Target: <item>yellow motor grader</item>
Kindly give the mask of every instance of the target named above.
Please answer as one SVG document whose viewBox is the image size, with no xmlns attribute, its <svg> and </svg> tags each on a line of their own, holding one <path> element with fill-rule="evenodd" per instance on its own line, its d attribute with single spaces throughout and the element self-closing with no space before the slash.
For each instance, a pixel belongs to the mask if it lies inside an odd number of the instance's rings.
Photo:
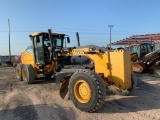
<svg viewBox="0 0 160 120">
<path fill-rule="evenodd" d="M 62 98 L 69 92 L 69 97 L 77 108 L 83 111 L 90 112 L 94 112 L 98 110 L 103 104 L 105 100 L 106 96 L 106 88 L 113 85 L 112 89 L 119 91 L 128 91 L 128 93 L 134 89 L 136 85 L 136 78 L 135 74 L 131 70 L 131 60 L 130 53 L 122 50 L 108 51 L 106 49 L 93 45 L 84 46 L 66 47 L 66 42 L 71 43 L 69 37 L 64 34 L 52 33 L 49 28 L 48 32 L 39 32 L 29 35 L 31 39 L 33 44 L 24 51 L 22 51 L 21 56 L 21 63 L 16 65 L 16 73 L 18 80 L 23 81 L 28 84 L 33 83 L 40 73 L 46 76 L 50 76 L 61 83 L 60 86 L 60 94 Z M 77 57 L 82 61 L 77 62 L 73 57 Z M 84 61 L 80 59 L 82 59 L 84 56 L 89 59 Z"/>
</svg>

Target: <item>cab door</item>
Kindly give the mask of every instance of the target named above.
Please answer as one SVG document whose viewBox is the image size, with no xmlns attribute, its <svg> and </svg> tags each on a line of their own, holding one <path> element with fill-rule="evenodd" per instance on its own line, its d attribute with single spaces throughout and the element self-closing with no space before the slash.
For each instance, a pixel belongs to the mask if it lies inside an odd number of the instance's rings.
<svg viewBox="0 0 160 120">
<path fill-rule="evenodd" d="M 44 36 L 40 35 L 37 35 L 39 36 L 35 36 L 33 40 L 34 53 L 35 61 L 36 64 L 44 64 L 44 50 L 42 37 Z"/>
</svg>

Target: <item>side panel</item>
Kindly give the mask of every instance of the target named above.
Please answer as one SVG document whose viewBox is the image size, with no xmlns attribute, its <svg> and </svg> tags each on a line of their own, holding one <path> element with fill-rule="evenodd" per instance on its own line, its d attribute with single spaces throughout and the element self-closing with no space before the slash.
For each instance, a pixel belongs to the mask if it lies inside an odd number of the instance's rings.
<svg viewBox="0 0 160 120">
<path fill-rule="evenodd" d="M 126 51 L 121 50 L 117 51 L 107 51 L 104 53 L 98 52 L 100 51 L 96 51 L 92 54 L 93 53 L 87 53 L 88 49 L 89 48 L 80 48 L 78 49 L 74 49 L 68 54 L 61 54 L 61 56 L 86 56 L 91 59 L 92 59 L 94 63 L 95 71 L 98 74 L 103 75 L 104 78 L 108 78 L 108 80 L 109 84 L 113 84 L 117 87 L 121 89 L 127 89 L 131 87 L 131 53 Z"/>
<path fill-rule="evenodd" d="M 115 86 L 120 88 L 123 89 L 127 89 L 131 87 L 131 59 L 130 52 L 126 52 L 119 50 L 121 51 L 116 51 L 108 53 L 110 54 L 109 58 L 110 64 L 110 76 L 109 79 L 110 77 L 109 81 L 111 82 L 114 82 Z"/>
</svg>

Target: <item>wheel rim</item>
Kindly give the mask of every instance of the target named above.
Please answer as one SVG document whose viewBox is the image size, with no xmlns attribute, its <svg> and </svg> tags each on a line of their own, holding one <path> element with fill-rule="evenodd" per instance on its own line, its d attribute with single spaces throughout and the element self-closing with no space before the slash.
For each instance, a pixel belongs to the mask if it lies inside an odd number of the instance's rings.
<svg viewBox="0 0 160 120">
<path fill-rule="evenodd" d="M 26 80 L 27 78 L 27 74 L 26 70 L 23 70 L 23 80 Z"/>
<path fill-rule="evenodd" d="M 89 85 L 86 81 L 82 80 L 79 80 L 75 83 L 74 88 L 74 94 L 77 100 L 81 103 L 86 103 L 90 100 L 91 96 L 91 90 Z"/>
<path fill-rule="evenodd" d="M 20 69 L 17 69 L 16 72 L 17 77 L 21 76 L 20 75 Z"/>
</svg>

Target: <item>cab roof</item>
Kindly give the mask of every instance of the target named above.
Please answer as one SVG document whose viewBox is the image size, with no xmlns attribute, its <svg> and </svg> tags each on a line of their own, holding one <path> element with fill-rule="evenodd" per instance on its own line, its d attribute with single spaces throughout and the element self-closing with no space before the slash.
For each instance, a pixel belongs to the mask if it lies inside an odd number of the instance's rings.
<svg viewBox="0 0 160 120">
<path fill-rule="evenodd" d="M 43 34 L 49 34 L 46 32 L 35 32 L 31 34 L 30 33 L 29 37 L 32 37 Z M 66 34 L 53 33 L 51 34 L 54 35 L 63 35 L 64 36 Z"/>
</svg>

